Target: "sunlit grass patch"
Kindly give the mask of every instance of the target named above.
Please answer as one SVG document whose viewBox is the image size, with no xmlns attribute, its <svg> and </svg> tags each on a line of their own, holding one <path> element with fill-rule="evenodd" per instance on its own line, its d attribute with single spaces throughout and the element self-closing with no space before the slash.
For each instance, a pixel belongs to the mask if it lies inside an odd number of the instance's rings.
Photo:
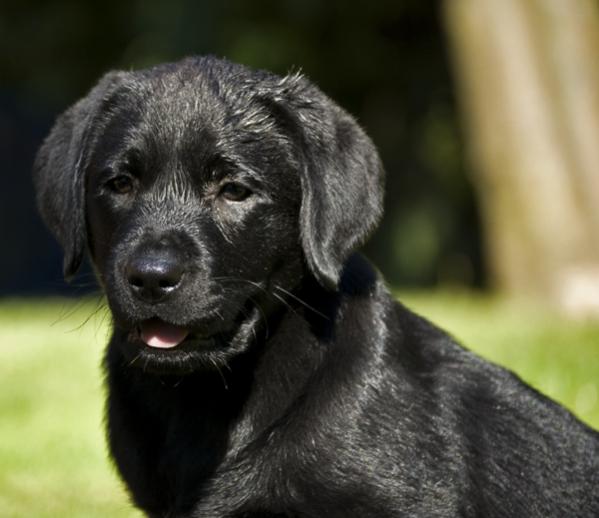
<svg viewBox="0 0 599 518">
<path fill-rule="evenodd" d="M 0 305 L 0 514 L 4 517 L 133 517 L 141 515 L 131 509 L 123 490 L 107 459 L 102 420 L 103 402 L 100 366 L 102 352 L 106 339 L 107 323 L 101 312 L 83 324 L 97 308 L 96 301 L 49 301 L 3 301 Z"/>
</svg>

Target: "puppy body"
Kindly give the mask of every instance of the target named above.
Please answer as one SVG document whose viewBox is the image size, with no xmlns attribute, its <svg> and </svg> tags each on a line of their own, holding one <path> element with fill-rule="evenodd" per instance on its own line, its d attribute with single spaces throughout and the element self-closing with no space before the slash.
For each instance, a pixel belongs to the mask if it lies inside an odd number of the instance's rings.
<svg viewBox="0 0 599 518">
<path fill-rule="evenodd" d="M 514 375 L 467 352 L 438 329 L 395 302 L 369 264 L 352 250 L 365 240 L 381 214 L 382 169 L 370 140 L 347 114 L 299 75 L 281 78 L 211 58 L 198 58 L 135 73 L 112 73 L 60 119 L 38 155 L 35 176 L 41 212 L 65 249 L 65 274 L 75 273 L 86 243 L 114 316 L 114 331 L 106 355 L 109 443 L 114 459 L 135 503 L 152 517 L 279 516 L 542 517 L 599 516 L 599 436 L 562 408 L 523 384 Z"/>
<path fill-rule="evenodd" d="M 394 302 L 383 285 L 359 259 L 354 257 L 338 294 L 304 293 L 315 310 L 299 305 L 284 312 L 259 352 L 245 354 L 220 373 L 198 373 L 179 380 L 166 381 L 124 368 L 116 336 L 108 354 L 111 444 L 117 463 L 138 504 L 155 516 L 287 516 L 534 517 L 596 516 L 598 511 L 598 436 L 560 407 L 521 383 L 515 376 L 470 354 L 426 321 Z"/>
</svg>

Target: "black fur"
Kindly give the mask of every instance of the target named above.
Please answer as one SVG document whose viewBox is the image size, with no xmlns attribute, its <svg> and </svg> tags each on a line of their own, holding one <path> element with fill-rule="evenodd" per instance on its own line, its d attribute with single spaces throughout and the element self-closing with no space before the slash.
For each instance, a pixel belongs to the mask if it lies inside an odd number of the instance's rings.
<svg viewBox="0 0 599 518">
<path fill-rule="evenodd" d="M 38 154 L 34 172 L 41 213 L 65 250 L 65 275 L 75 273 L 87 245 L 113 314 L 114 330 L 106 354 L 109 442 L 113 457 L 135 503 L 152 517 L 560 517 L 599 517 L 599 436 L 561 407 L 529 388 L 512 374 L 467 352 L 440 330 L 395 302 L 371 266 L 353 251 L 368 237 L 382 211 L 382 170 L 374 146 L 353 119 L 299 74 L 281 78 L 210 57 L 190 59 L 137 72 L 112 73 L 60 118 Z M 193 335 L 174 349 L 162 350 L 144 345 L 139 332 L 148 321 L 183 325 Z"/>
</svg>

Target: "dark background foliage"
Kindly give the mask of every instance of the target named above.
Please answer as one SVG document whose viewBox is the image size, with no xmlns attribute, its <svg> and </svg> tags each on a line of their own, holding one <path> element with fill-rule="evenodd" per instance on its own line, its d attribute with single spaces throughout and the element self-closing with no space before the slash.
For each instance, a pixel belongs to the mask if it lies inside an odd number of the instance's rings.
<svg viewBox="0 0 599 518">
<path fill-rule="evenodd" d="M 35 151 L 57 115 L 84 94 L 106 70 L 139 68 L 193 54 L 212 54 L 282 74 L 299 68 L 360 121 L 379 148 L 387 171 L 386 218 L 364 250 L 393 284 L 406 286 L 454 283 L 479 286 L 484 283 L 478 214 L 471 185 L 468 180 L 447 47 L 438 2 L 415 0 L 380 0 L 365 2 L 298 0 L 276 0 L 209 2 L 186 0 L 125 2 L 112 0 L 97 3 L 74 0 L 6 0 L 0 8 L 0 32 L 2 36 L 0 98 L 0 151 L 2 159 L 3 188 L 0 192 L 2 252 L 0 256 L 0 294 L 50 293 L 65 290 L 61 277 L 61 253 L 35 213 L 30 171 Z"/>
</svg>

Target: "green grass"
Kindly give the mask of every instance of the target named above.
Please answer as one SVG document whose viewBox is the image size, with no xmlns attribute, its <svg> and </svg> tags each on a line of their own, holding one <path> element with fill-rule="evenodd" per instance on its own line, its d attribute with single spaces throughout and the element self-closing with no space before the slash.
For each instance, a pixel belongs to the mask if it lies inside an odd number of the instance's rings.
<svg viewBox="0 0 599 518">
<path fill-rule="evenodd" d="M 90 302 L 83 305 L 70 302 L 17 302 L 0 302 L 0 515 L 4 517 L 116 517 L 141 517 L 131 507 L 114 471 L 107 461 L 102 422 L 103 402 L 100 363 L 107 330 L 98 317 L 81 326 L 94 307 Z"/>
<path fill-rule="evenodd" d="M 114 471 L 107 459 L 102 422 L 103 397 L 100 364 L 107 330 L 102 311 L 82 325 L 96 307 L 92 302 L 54 301 L 0 301 L 0 511 L 1 517 L 141 517 L 131 507 Z M 510 367 L 528 382 L 565 405 L 593 427 L 599 428 L 599 323 L 570 322 L 546 310 L 472 294 L 442 292 L 437 294 L 423 293 L 401 293 L 400 298 L 405 304 L 450 332 L 463 343 L 487 358 Z"/>
</svg>

